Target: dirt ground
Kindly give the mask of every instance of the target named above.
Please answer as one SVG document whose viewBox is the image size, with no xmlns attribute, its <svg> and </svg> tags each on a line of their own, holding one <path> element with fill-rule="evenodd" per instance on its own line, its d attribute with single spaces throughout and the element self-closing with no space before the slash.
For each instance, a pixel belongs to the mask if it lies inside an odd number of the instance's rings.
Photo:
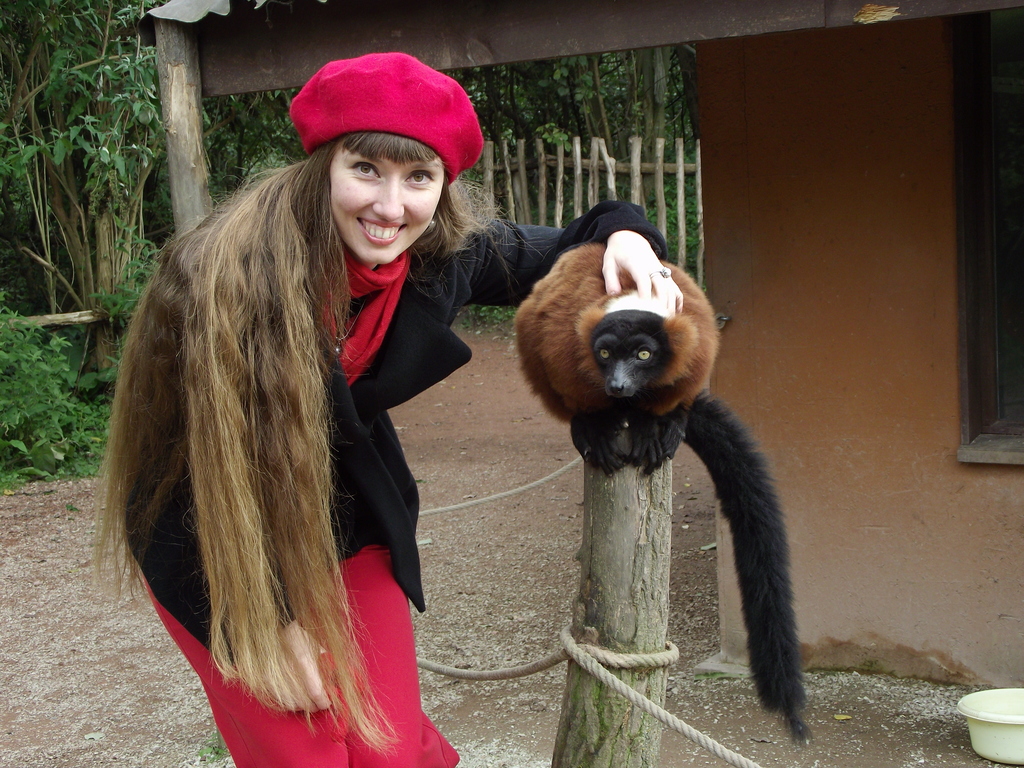
<svg viewBox="0 0 1024 768">
<path fill-rule="evenodd" d="M 116 603 L 92 582 L 93 480 L 28 485 L 0 501 L 0 767 L 37 768 L 231 766 L 211 748 L 212 721 L 196 678 L 163 631 L 147 601 Z M 749 680 L 697 678 L 693 668 L 717 651 L 715 550 L 702 548 L 714 542 L 714 493 L 698 462 L 684 446 L 674 462 L 674 501 L 671 639 L 681 648 L 681 660 L 670 670 L 668 710 L 764 767 L 993 766 L 973 753 L 955 701 L 972 689 L 852 673 L 816 672 L 807 676 L 810 705 L 806 715 L 815 739 L 804 749 L 792 746 L 778 721 L 760 711 Z M 415 619 L 421 656 L 455 666 L 485 669 L 532 661 L 557 648 L 557 633 L 567 622 L 579 572 L 573 557 L 580 543 L 582 470 L 578 467 L 535 490 L 494 503 L 422 519 L 419 532 L 429 611 Z M 464 332 L 474 351 L 473 362 L 412 402 L 392 412 L 428 509 L 515 488 L 547 475 L 576 457 L 565 427 L 546 416 L 519 379 L 511 338 L 499 329 Z M 564 665 L 524 680 L 495 683 L 460 682 L 422 672 L 424 708 L 462 754 L 465 768 L 540 768 L 549 764 L 559 715 Z M 664 768 L 725 765 L 675 733 L 664 735 L 660 763 Z"/>
</svg>

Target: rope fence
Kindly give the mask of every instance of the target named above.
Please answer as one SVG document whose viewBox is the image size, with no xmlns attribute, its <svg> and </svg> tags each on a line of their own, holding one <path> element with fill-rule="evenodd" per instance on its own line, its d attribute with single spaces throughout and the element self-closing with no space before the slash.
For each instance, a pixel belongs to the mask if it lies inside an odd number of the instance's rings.
<svg viewBox="0 0 1024 768">
<path fill-rule="evenodd" d="M 419 517 L 421 517 L 459 510 L 497 501 L 506 498 L 531 490 L 559 477 L 583 462 L 581 457 L 576 457 L 574 460 L 543 478 L 520 487 L 479 499 L 474 499 L 464 502 L 448 506 L 424 510 L 419 513 Z"/>
</svg>

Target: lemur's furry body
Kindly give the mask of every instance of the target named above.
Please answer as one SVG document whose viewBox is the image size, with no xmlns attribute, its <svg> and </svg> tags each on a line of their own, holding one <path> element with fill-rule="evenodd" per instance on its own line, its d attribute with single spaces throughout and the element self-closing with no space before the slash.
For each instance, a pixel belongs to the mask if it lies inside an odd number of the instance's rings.
<svg viewBox="0 0 1024 768">
<path fill-rule="evenodd" d="M 516 330 L 522 368 L 531 386 L 554 416 L 571 422 L 573 441 L 585 459 L 610 473 L 629 462 L 651 471 L 673 455 L 680 441 L 685 441 L 707 466 L 732 533 L 752 670 L 760 700 L 768 708 L 783 714 L 795 739 L 806 740 L 808 731 L 799 714 L 805 702 L 788 567 L 788 549 L 782 515 L 766 461 L 741 421 L 721 402 L 705 391 L 718 349 L 718 333 L 712 307 L 699 287 L 681 269 L 665 264 L 684 295 L 683 312 L 665 317 L 635 298 L 606 296 L 602 273 L 603 245 L 588 244 L 562 254 L 549 275 L 539 282 L 516 314 Z M 617 432 L 629 427 L 630 451 L 622 454 L 616 443 Z"/>
<path fill-rule="evenodd" d="M 605 392 L 605 378 L 591 351 L 591 333 L 606 314 L 606 306 L 617 299 L 606 294 L 601 268 L 603 245 L 588 244 L 564 253 L 546 277 L 538 282 L 517 313 L 516 328 L 523 369 L 532 387 L 553 414 L 567 421 L 578 413 L 594 413 L 617 406 L 619 401 Z M 718 334 L 712 309 L 703 292 L 684 272 L 672 265 L 667 265 L 684 295 L 683 312 L 665 319 L 665 329 L 675 354 L 660 376 L 649 384 L 645 392 L 644 408 L 658 415 L 668 413 L 682 403 L 688 405 L 706 385 L 718 350 Z M 628 291 L 634 287 L 627 279 L 623 287 Z"/>
</svg>

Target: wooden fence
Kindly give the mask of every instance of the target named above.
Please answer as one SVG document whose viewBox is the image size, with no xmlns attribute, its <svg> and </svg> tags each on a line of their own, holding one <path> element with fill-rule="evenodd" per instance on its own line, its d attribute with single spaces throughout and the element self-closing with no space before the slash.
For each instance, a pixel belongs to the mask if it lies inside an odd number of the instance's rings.
<svg viewBox="0 0 1024 768">
<path fill-rule="evenodd" d="M 603 200 L 619 200 L 620 176 L 629 177 L 629 201 L 645 207 L 644 176 L 653 177 L 657 226 L 669 242 L 676 238 L 676 263 L 687 269 L 686 175 L 695 176 L 695 199 L 688 202 L 696 213 L 698 244 L 694 256 L 695 278 L 701 286 L 704 281 L 704 242 L 699 140 L 694 163 L 665 162 L 665 139 L 655 139 L 655 162 L 641 162 L 642 138 L 630 137 L 630 162 L 623 162 L 611 157 L 603 139 L 592 139 L 589 157 L 582 157 L 581 137 L 573 137 L 569 155 L 561 144 L 555 145 L 553 154 L 546 152 L 543 139 L 535 139 L 535 157 L 527 158 L 525 140 L 515 141 L 515 154 L 511 153 L 508 142 L 503 140 L 498 148 L 493 141 L 487 141 L 478 167 L 482 172 L 483 190 L 497 203 L 503 206 L 507 217 L 517 223 L 561 226 Z M 87 324 L 106 319 L 104 312 L 90 311 L 23 318 L 42 326 Z M 669 232 L 665 182 L 666 175 L 676 177 L 674 206 L 677 225 L 674 231 Z M 683 139 L 676 139 L 675 158 L 683 157 Z M 571 212 L 567 212 L 567 196 L 571 185 Z"/>
<path fill-rule="evenodd" d="M 525 140 L 516 140 L 514 155 L 505 139 L 497 147 L 493 141 L 486 141 L 479 167 L 482 171 L 484 191 L 505 208 L 505 216 L 518 223 L 547 225 L 550 212 L 550 224 L 557 227 L 584 213 L 584 190 L 586 190 L 586 210 L 603 200 L 619 200 L 619 176 L 628 177 L 630 202 L 646 207 L 644 176 L 653 177 L 657 226 L 668 240 L 672 234 L 677 241 L 676 262 L 685 267 L 687 263 L 686 196 L 685 175 L 695 176 L 695 200 L 690 202 L 696 211 L 698 245 L 695 260 L 697 282 L 703 284 L 703 261 L 704 243 L 699 140 L 695 163 L 678 162 L 683 156 L 683 139 L 675 140 L 675 162 L 665 162 L 665 138 L 655 139 L 654 162 L 641 162 L 642 138 L 634 136 L 629 139 L 630 159 L 626 163 L 609 155 L 604 139 L 592 138 L 589 157 L 582 157 L 581 137 L 573 137 L 569 156 L 562 144 L 556 144 L 553 153 L 546 152 L 544 141 L 538 137 L 534 143 L 535 156 L 528 159 Z M 665 181 L 666 175 L 675 176 L 676 231 L 669 233 Z M 568 190 L 571 181 L 571 215 L 566 215 Z"/>
</svg>

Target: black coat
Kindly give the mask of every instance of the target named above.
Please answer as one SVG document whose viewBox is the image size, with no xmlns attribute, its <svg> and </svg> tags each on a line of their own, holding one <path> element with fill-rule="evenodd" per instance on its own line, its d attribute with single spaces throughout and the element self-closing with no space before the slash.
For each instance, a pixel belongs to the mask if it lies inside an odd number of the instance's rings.
<svg viewBox="0 0 1024 768">
<path fill-rule="evenodd" d="M 382 544 L 390 548 L 396 580 L 419 611 L 425 608 L 415 534 L 419 505 L 417 488 L 387 411 L 429 388 L 469 361 L 472 352 L 450 328 L 460 308 L 468 304 L 515 305 L 525 298 L 535 282 L 547 273 L 560 251 L 593 240 L 604 241 L 614 231 L 626 229 L 643 233 L 663 259 L 667 249 L 663 238 L 634 205 L 604 202 L 564 229 L 501 224 L 477 238 L 436 276 L 406 282 L 386 337 L 371 369 L 349 387 L 339 366 L 335 368 L 329 386 L 334 418 L 332 449 L 335 471 L 334 517 L 340 555 L 349 555 L 369 544 Z M 208 645 L 209 606 L 196 541 L 191 529 L 191 495 L 184 482 L 155 527 L 153 539 L 140 564 L 155 598 L 200 641 Z"/>
</svg>

